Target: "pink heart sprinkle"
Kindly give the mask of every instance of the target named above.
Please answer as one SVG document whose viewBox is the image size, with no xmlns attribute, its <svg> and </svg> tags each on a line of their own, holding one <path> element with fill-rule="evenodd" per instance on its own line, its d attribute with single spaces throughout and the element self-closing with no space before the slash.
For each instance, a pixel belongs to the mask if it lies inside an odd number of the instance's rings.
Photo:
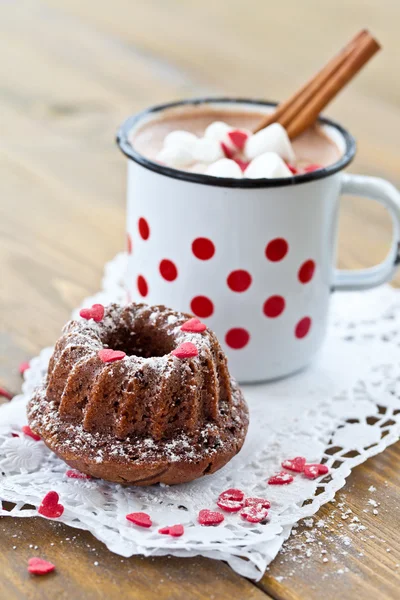
<svg viewBox="0 0 400 600">
<path fill-rule="evenodd" d="M 183 331 L 187 332 L 196 333 L 200 333 L 206 330 L 207 328 L 208 327 L 197 318 L 196 317 L 189 320 L 182 325 L 180 329 Z"/>
<path fill-rule="evenodd" d="M 98 355 L 102 362 L 105 363 L 113 362 L 121 360 L 126 356 L 126 353 L 122 351 L 117 351 L 110 349 L 103 349 L 98 352 Z"/>
<path fill-rule="evenodd" d="M 28 361 L 24 361 L 26 362 L 22 362 L 19 366 L 19 370 L 18 368 L 20 374 L 22 375 L 30 368 L 30 364 Z"/>
<path fill-rule="evenodd" d="M 135 512 L 126 515 L 126 519 L 131 522 L 138 526 L 142 527 L 147 528 L 151 527 L 152 523 L 150 516 L 146 513 L 142 512 Z"/>
<path fill-rule="evenodd" d="M 266 499 L 254 497 L 250 497 L 246 498 L 245 503 L 244 503 L 246 507 L 251 506 L 260 506 L 263 508 L 268 509 L 271 507 L 271 503 Z"/>
<path fill-rule="evenodd" d="M 303 472 L 305 464 L 306 464 L 306 459 L 303 457 L 299 456 L 292 459 L 288 459 L 282 462 L 282 467 L 291 471 L 299 473 Z"/>
<path fill-rule="evenodd" d="M 314 479 L 318 477 L 326 474 L 329 472 L 329 468 L 324 464 L 306 464 L 304 468 L 304 476 L 310 479 Z"/>
<path fill-rule="evenodd" d="M 44 575 L 54 571 L 55 565 L 43 559 L 36 557 L 31 557 L 28 562 L 28 569 L 29 573 L 36 575 Z"/>
<path fill-rule="evenodd" d="M 235 488 L 230 488 L 219 495 L 218 499 L 222 499 L 234 501 L 243 501 L 245 495 L 243 491 L 239 489 Z"/>
<path fill-rule="evenodd" d="M 92 319 L 97 322 L 99 322 L 103 319 L 104 315 L 104 306 L 100 304 L 95 304 L 90 308 L 85 308 L 81 309 L 79 314 L 83 318 L 87 320 Z"/>
<path fill-rule="evenodd" d="M 281 472 L 269 478 L 268 483 L 270 485 L 284 485 L 289 484 L 293 482 L 293 476 L 289 474 L 284 472 Z"/>
<path fill-rule="evenodd" d="M 199 513 L 198 518 L 198 522 L 202 525 L 207 526 L 211 526 L 216 525 L 224 521 L 224 515 L 221 513 L 215 511 L 211 511 L 207 509 L 202 509 Z"/>
<path fill-rule="evenodd" d="M 66 473 L 66 475 L 68 478 L 85 480 L 91 479 L 91 476 L 74 470 L 67 470 Z"/>
<path fill-rule="evenodd" d="M 39 508 L 38 513 L 46 517 L 51 518 L 57 518 L 61 516 L 64 512 L 64 508 L 59 502 L 59 497 L 58 493 L 54 491 L 49 491 L 43 499 Z"/>
<path fill-rule="evenodd" d="M 185 343 L 180 344 L 176 349 L 172 351 L 172 355 L 175 356 L 180 359 L 191 358 L 198 356 L 198 350 L 196 346 L 192 343 L 190 342 L 183 342 Z"/>
<path fill-rule="evenodd" d="M 238 512 L 243 506 L 243 501 L 235 501 L 222 498 L 217 500 L 216 505 L 217 503 L 218 507 L 227 512 Z"/>
<path fill-rule="evenodd" d="M 160 528 L 158 531 L 161 534 L 165 535 L 169 535 L 173 537 L 178 537 L 182 536 L 184 532 L 184 528 L 182 524 L 178 524 L 173 526 Z"/>
<path fill-rule="evenodd" d="M 254 505 L 245 507 L 240 513 L 240 516 L 245 520 L 252 523 L 258 523 L 266 519 L 268 515 L 267 509 L 260 505 Z"/>
<path fill-rule="evenodd" d="M 30 427 L 26 425 L 22 427 L 22 431 L 25 435 L 30 437 L 34 440 L 36 441 L 40 441 L 41 439 L 41 437 L 32 431 Z"/>
</svg>

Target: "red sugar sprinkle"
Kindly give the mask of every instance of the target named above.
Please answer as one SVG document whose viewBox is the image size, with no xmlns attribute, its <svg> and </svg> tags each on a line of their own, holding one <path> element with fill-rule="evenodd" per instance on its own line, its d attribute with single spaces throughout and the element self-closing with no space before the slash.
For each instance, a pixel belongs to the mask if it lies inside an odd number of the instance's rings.
<svg viewBox="0 0 400 600">
<path fill-rule="evenodd" d="M 76 479 L 86 480 L 91 479 L 91 476 L 74 470 L 67 470 L 66 473 L 67 478 Z"/>
<path fill-rule="evenodd" d="M 29 573 L 36 575 L 44 575 L 49 573 L 55 570 L 55 565 L 43 559 L 36 557 L 31 557 L 28 562 L 28 569 Z"/>
<path fill-rule="evenodd" d="M 224 499 L 234 501 L 243 501 L 245 496 L 244 492 L 242 490 L 235 488 L 230 488 L 219 495 L 218 499 Z"/>
<path fill-rule="evenodd" d="M 217 500 L 216 504 L 223 510 L 227 512 L 238 512 L 243 506 L 243 501 L 237 501 L 221 498 Z"/>
<path fill-rule="evenodd" d="M 103 349 L 98 352 L 98 356 L 104 364 L 105 363 L 114 362 L 123 359 L 126 355 L 126 353 L 122 351 L 117 351 L 110 349 Z"/>
<path fill-rule="evenodd" d="M 270 485 L 284 485 L 289 484 L 293 482 L 293 476 L 289 474 L 284 472 L 281 472 L 269 478 L 268 483 Z"/>
<path fill-rule="evenodd" d="M 245 503 L 244 504 L 246 507 L 251 506 L 261 506 L 262 508 L 269 509 L 271 506 L 270 502 L 266 499 L 254 497 L 249 497 L 245 499 Z"/>
<path fill-rule="evenodd" d="M 138 526 L 142 527 L 147 528 L 151 527 L 152 523 L 150 516 L 146 513 L 142 512 L 135 512 L 126 515 L 126 519 L 131 522 Z"/>
<path fill-rule="evenodd" d="M 231 159 L 233 158 L 234 154 L 233 150 L 230 150 L 232 149 L 228 147 L 228 145 L 223 142 L 220 142 L 220 144 L 226 158 Z"/>
<path fill-rule="evenodd" d="M 13 396 L 9 391 L 2 387 L 0 387 L 0 397 L 3 397 L 9 400 L 12 400 Z"/>
<path fill-rule="evenodd" d="M 198 518 L 198 522 L 202 525 L 206 526 L 210 526 L 217 525 L 223 521 L 224 521 L 224 516 L 222 513 L 206 509 L 202 509 L 199 513 Z"/>
<path fill-rule="evenodd" d="M 299 456 L 292 459 L 288 459 L 282 462 L 282 467 L 291 471 L 298 473 L 303 473 L 306 462 L 306 458 Z"/>
<path fill-rule="evenodd" d="M 41 440 L 40 436 L 33 432 L 29 426 L 27 425 L 26 425 L 22 427 L 22 431 L 25 435 L 30 437 L 34 440 L 36 441 L 40 441 Z"/>
<path fill-rule="evenodd" d="M 234 130 L 230 132 L 229 131 L 228 136 L 233 144 L 239 149 L 241 150 L 244 148 L 248 135 L 246 132 L 239 130 Z"/>
<path fill-rule="evenodd" d="M 306 464 L 304 468 L 304 476 L 310 479 L 314 479 L 320 476 L 325 475 L 329 472 L 329 468 L 324 464 Z"/>
<path fill-rule="evenodd" d="M 192 243 L 192 251 L 195 257 L 201 260 L 208 260 L 212 258 L 215 253 L 215 247 L 213 243 L 210 239 L 201 237 L 195 239 Z"/>
<path fill-rule="evenodd" d="M 192 312 L 199 317 L 204 318 L 210 317 L 214 311 L 214 307 L 213 303 L 210 299 L 205 296 L 197 296 L 192 299 L 190 306 Z"/>
<path fill-rule="evenodd" d="M 38 513 L 46 517 L 51 518 L 57 518 L 61 516 L 64 512 L 64 508 L 59 502 L 59 497 L 58 493 L 54 491 L 49 491 L 43 499 L 38 509 Z"/>
<path fill-rule="evenodd" d="M 240 516 L 245 520 L 252 523 L 258 523 L 266 519 L 268 515 L 268 510 L 261 505 L 253 505 L 245 507 L 240 513 Z"/>
<path fill-rule="evenodd" d="M 95 304 L 90 308 L 85 308 L 81 309 L 79 314 L 83 318 L 87 320 L 92 319 L 97 322 L 99 322 L 103 319 L 104 315 L 104 306 L 100 304 Z"/>
<path fill-rule="evenodd" d="M 183 331 L 194 333 L 200 333 L 206 330 L 207 326 L 198 319 L 199 318 L 194 317 L 183 324 L 180 329 Z"/>
<path fill-rule="evenodd" d="M 190 342 L 185 342 L 181 344 L 174 350 L 170 353 L 180 359 L 191 358 L 198 356 L 198 350 L 196 346 L 192 343 Z"/>
<path fill-rule="evenodd" d="M 182 524 L 179 524 L 168 527 L 164 527 L 159 529 L 158 531 L 160 534 L 169 535 L 173 537 L 178 537 L 182 536 L 184 532 L 184 528 Z"/>
<path fill-rule="evenodd" d="M 22 362 L 19 366 L 19 370 L 18 368 L 20 374 L 22 375 L 30 368 L 30 364 L 28 361 L 24 361 L 26 362 Z"/>
</svg>

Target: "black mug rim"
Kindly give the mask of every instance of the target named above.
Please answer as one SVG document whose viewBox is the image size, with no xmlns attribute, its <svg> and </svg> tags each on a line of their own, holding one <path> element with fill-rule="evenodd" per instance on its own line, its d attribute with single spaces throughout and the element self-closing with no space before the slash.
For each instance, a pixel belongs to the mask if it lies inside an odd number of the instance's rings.
<svg viewBox="0 0 400 600">
<path fill-rule="evenodd" d="M 235 188 L 265 188 L 291 186 L 318 180 L 333 175 L 348 166 L 355 156 L 356 148 L 356 142 L 353 136 L 343 127 L 338 123 L 325 117 L 319 117 L 318 122 L 323 125 L 327 125 L 337 130 L 342 136 L 346 145 L 345 151 L 338 161 L 321 169 L 299 175 L 294 175 L 290 178 L 260 179 L 244 179 L 217 177 L 199 173 L 184 171 L 165 166 L 148 159 L 135 150 L 129 140 L 129 133 L 136 124 L 145 117 L 168 109 L 183 106 L 197 106 L 203 104 L 242 104 L 275 107 L 278 102 L 241 98 L 219 97 L 202 97 L 155 105 L 128 117 L 123 123 L 117 133 L 116 141 L 123 154 L 140 165 L 150 170 L 171 178 L 206 185 Z"/>
</svg>

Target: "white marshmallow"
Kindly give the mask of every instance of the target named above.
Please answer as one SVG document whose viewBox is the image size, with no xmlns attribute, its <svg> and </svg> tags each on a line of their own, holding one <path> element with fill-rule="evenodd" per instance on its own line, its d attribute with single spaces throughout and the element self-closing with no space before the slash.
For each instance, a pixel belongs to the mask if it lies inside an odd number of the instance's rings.
<svg viewBox="0 0 400 600">
<path fill-rule="evenodd" d="M 219 141 L 225 141 L 228 133 L 234 129 L 224 122 L 220 121 L 217 121 L 210 124 L 206 129 L 204 135 L 205 138 L 214 140 Z"/>
<path fill-rule="evenodd" d="M 184 148 L 180 147 L 165 147 L 157 154 L 156 160 L 170 167 L 177 168 L 181 168 L 186 167 L 192 163 L 193 163 L 193 156 L 191 152 Z"/>
<path fill-rule="evenodd" d="M 178 148 L 187 150 L 192 153 L 194 145 L 198 139 L 196 135 L 187 131 L 181 130 L 171 131 L 165 138 L 164 141 L 164 148 Z"/>
<path fill-rule="evenodd" d="M 206 171 L 206 174 L 218 177 L 242 178 L 243 176 L 242 172 L 238 164 L 232 160 L 226 158 L 222 158 L 209 166 Z"/>
<path fill-rule="evenodd" d="M 251 160 L 267 152 L 276 152 L 280 157 L 289 162 L 295 162 L 295 155 L 290 141 L 286 131 L 283 126 L 278 123 L 274 123 L 261 130 L 247 139 L 245 146 L 245 156 Z"/>
<path fill-rule="evenodd" d="M 205 138 L 201 138 L 196 140 L 196 142 L 193 147 L 193 157 L 196 162 L 201 162 L 209 164 L 216 161 L 224 156 L 220 143 L 216 140 Z"/>
<path fill-rule="evenodd" d="M 265 152 L 251 161 L 244 173 L 244 177 L 253 179 L 264 178 L 270 178 L 291 177 L 292 173 L 278 154 L 274 152 Z"/>
</svg>

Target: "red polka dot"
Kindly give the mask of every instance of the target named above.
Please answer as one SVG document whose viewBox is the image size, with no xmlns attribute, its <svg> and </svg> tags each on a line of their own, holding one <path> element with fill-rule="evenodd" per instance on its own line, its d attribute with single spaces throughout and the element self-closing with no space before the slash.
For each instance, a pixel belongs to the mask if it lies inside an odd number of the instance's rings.
<svg viewBox="0 0 400 600">
<path fill-rule="evenodd" d="M 236 270 L 231 272 L 227 279 L 228 286 L 232 291 L 237 292 L 243 292 L 247 290 L 251 284 L 252 278 L 250 274 L 245 270 Z"/>
<path fill-rule="evenodd" d="M 225 339 L 226 343 L 230 348 L 235 349 L 241 349 L 245 347 L 248 343 L 250 339 L 250 335 L 246 329 L 242 328 L 231 328 L 226 334 Z"/>
<path fill-rule="evenodd" d="M 173 281 L 177 278 L 178 274 L 177 268 L 174 263 L 170 260 L 166 259 L 163 259 L 160 263 L 159 267 L 160 273 L 163 278 L 168 281 Z"/>
<path fill-rule="evenodd" d="M 270 318 L 275 318 L 281 315 L 285 308 L 285 301 L 283 297 L 279 295 L 275 295 L 268 298 L 265 302 L 263 308 L 264 315 Z"/>
<path fill-rule="evenodd" d="M 208 260 L 212 258 L 215 253 L 215 247 L 213 243 L 210 239 L 206 238 L 196 238 L 192 244 L 192 250 L 195 257 L 201 260 Z"/>
<path fill-rule="evenodd" d="M 145 218 L 141 217 L 140 219 L 139 217 L 138 225 L 139 233 L 143 240 L 147 240 L 149 238 L 150 234 L 150 229 L 147 221 Z"/>
<path fill-rule="evenodd" d="M 308 333 L 311 327 L 311 318 L 309 317 L 303 317 L 297 324 L 295 330 L 295 336 L 300 339 L 305 337 Z"/>
<path fill-rule="evenodd" d="M 132 254 L 132 250 L 133 248 L 132 243 L 132 239 L 129 233 L 127 233 L 127 250 L 128 254 Z"/>
<path fill-rule="evenodd" d="M 191 304 L 191 311 L 197 316 L 203 318 L 209 317 L 213 314 L 214 310 L 214 306 L 211 300 L 204 296 L 197 296 L 192 299 Z"/>
<path fill-rule="evenodd" d="M 138 290 L 141 296 L 145 297 L 148 293 L 148 285 L 146 279 L 141 275 L 139 275 L 137 279 L 137 284 Z"/>
<path fill-rule="evenodd" d="M 286 255 L 288 251 L 289 247 L 288 242 L 283 238 L 275 238 L 268 243 L 266 247 L 265 252 L 267 259 L 273 262 L 277 262 L 283 259 Z"/>
<path fill-rule="evenodd" d="M 301 283 L 308 283 L 313 277 L 315 269 L 315 265 L 316 266 L 314 261 L 310 259 L 310 260 L 305 261 L 300 268 L 298 272 L 298 278 Z"/>
</svg>

